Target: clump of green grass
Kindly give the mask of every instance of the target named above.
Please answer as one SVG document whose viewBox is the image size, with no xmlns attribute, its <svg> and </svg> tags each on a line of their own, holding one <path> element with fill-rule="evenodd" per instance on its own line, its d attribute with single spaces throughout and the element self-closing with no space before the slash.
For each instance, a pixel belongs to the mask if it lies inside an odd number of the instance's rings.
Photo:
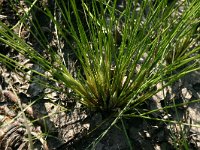
<svg viewBox="0 0 200 150">
<path fill-rule="evenodd" d="M 48 60 L 35 50 L 9 28 L 4 23 L 0 22 L 0 41 L 18 51 L 37 63 L 44 69 L 50 73 L 52 80 L 63 83 L 75 93 L 76 100 L 81 103 L 86 107 L 92 110 L 109 113 L 115 113 L 116 118 L 110 127 L 112 127 L 125 112 L 137 110 L 137 107 L 146 101 L 158 92 L 168 86 L 188 73 L 200 69 L 199 64 L 199 53 L 200 47 L 194 45 L 200 34 L 196 34 L 199 23 L 199 15 L 200 5 L 197 0 L 193 0 L 185 4 L 185 9 L 178 19 L 171 19 L 174 13 L 177 13 L 179 4 L 175 6 L 175 2 L 169 4 L 166 0 L 153 2 L 148 0 L 142 1 L 139 8 L 137 7 L 138 1 L 127 0 L 126 5 L 121 11 L 117 4 L 117 0 L 111 1 L 92 1 L 88 4 L 82 0 L 80 4 L 82 9 L 78 9 L 75 1 L 69 0 L 68 2 L 55 0 L 56 9 L 60 12 L 61 21 L 56 16 L 47 6 L 43 11 L 36 4 L 31 5 L 29 0 L 30 8 L 34 8 L 43 12 L 53 23 L 57 39 L 63 41 L 66 45 L 72 49 L 79 63 L 79 69 L 75 69 L 78 72 L 76 77 L 72 75 L 63 60 L 63 56 L 61 56 L 49 45 L 48 40 L 37 21 L 31 22 L 35 32 L 31 33 L 38 41 L 42 49 L 48 53 L 49 57 Z M 0 53 L 0 60 L 9 66 L 18 63 Z M 25 16 L 21 17 L 20 23 L 25 25 L 25 18 L 29 19 L 29 12 L 25 12 Z M 159 83 L 165 81 L 165 85 L 161 89 L 155 90 L 155 86 Z M 65 50 L 58 45 L 59 50 L 64 52 Z M 108 130 L 101 135 L 102 137 Z M 43 76 L 41 73 L 37 73 Z"/>
</svg>

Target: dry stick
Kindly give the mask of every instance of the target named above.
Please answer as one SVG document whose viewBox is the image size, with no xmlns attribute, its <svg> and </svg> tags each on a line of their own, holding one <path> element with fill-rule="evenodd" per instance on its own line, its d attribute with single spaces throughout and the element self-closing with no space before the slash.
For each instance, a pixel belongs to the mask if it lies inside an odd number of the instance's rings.
<svg viewBox="0 0 200 150">
<path fill-rule="evenodd" d="M 28 106 L 25 104 L 21 104 L 21 100 L 20 102 L 19 98 L 15 95 L 16 94 L 10 91 L 3 91 L 3 95 L 8 98 L 10 98 L 8 99 L 17 104 L 19 104 L 19 102 L 22 107 L 24 111 L 25 108 L 26 113 L 27 113 L 33 118 L 34 118 L 33 111 L 33 109 L 29 106 Z"/>
<path fill-rule="evenodd" d="M 62 52 L 61 43 L 61 42 L 58 35 L 58 28 L 56 23 L 54 27 L 55 29 L 55 34 L 57 41 L 58 50 L 60 53 L 60 55 L 62 59 L 64 65 L 66 66 L 66 63 L 64 57 L 64 53 Z M 54 18 L 56 22 L 57 20 L 57 16 L 56 9 L 57 11 L 56 5 L 55 3 L 54 11 L 54 15 L 55 17 Z"/>
<path fill-rule="evenodd" d="M 12 86 L 11 85 L 13 92 L 9 91 L 3 91 L 4 96 L 5 96 L 11 100 L 13 102 L 18 104 L 21 110 L 21 112 L 25 121 L 26 122 L 24 122 L 27 129 L 28 134 L 28 138 L 30 139 L 29 143 L 30 145 L 30 149 L 32 150 L 33 148 L 33 144 L 31 136 L 31 134 L 38 138 L 43 145 L 44 146 L 44 150 L 49 150 L 48 145 L 47 147 L 47 142 L 44 140 L 43 140 L 41 136 L 32 132 L 31 132 L 30 128 L 26 119 L 27 119 L 25 115 L 24 110 L 25 108 L 25 112 L 29 114 L 32 118 L 36 119 L 38 117 L 35 117 L 33 113 L 33 109 L 28 105 L 24 104 L 21 104 L 21 102 L 17 95 L 16 94 Z"/>
<path fill-rule="evenodd" d="M 31 133 L 31 131 L 27 121 L 27 119 L 24 112 L 22 107 L 21 102 L 18 97 L 12 85 L 10 84 L 8 85 L 10 85 L 13 92 L 14 93 L 9 92 L 11 93 L 5 92 L 7 93 L 3 93 L 10 98 L 10 99 L 15 100 L 16 104 L 17 102 L 22 112 L 22 116 L 24 119 L 24 124 L 27 130 L 29 142 L 29 149 L 33 150 L 33 143 Z"/>
</svg>

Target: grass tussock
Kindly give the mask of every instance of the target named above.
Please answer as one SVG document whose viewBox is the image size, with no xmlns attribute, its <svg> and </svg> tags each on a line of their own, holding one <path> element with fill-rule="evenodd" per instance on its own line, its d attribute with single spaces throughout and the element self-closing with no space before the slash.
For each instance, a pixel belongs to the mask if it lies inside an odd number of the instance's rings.
<svg viewBox="0 0 200 150">
<path fill-rule="evenodd" d="M 41 9 L 39 1 L 27 1 L 28 10 L 23 10 L 24 15 L 19 15 L 20 19 L 18 23 L 30 30 L 30 34 L 37 42 L 43 53 L 35 49 L 17 34 L 13 30 L 15 27 L 10 27 L 0 21 L 0 41 L 9 46 L 30 59 L 39 65 L 51 75 L 47 77 L 44 73 L 34 72 L 53 81 L 63 83 L 66 87 L 73 91 L 73 97 L 86 107 L 92 110 L 109 113 L 116 113 L 116 118 L 110 126 L 95 142 L 101 139 L 108 130 L 122 117 L 125 112 L 131 112 L 133 114 L 128 117 L 134 117 L 134 111 L 140 105 L 157 93 L 192 71 L 199 70 L 200 47 L 196 44 L 199 39 L 199 17 L 200 4 L 197 0 L 193 0 L 186 2 L 170 2 L 166 0 L 160 1 L 151 1 L 145 0 L 141 2 L 129 0 L 119 5 L 118 0 L 110 1 L 98 1 L 93 0 L 89 2 L 82 1 L 78 4 L 74 1 L 55 0 L 54 10 L 45 5 Z M 39 21 L 34 15 L 30 15 L 34 11 L 40 11 L 47 19 L 51 20 L 52 28 L 54 32 L 53 36 L 56 40 L 54 47 L 49 41 L 48 36 L 46 36 L 44 28 L 40 26 Z M 66 57 L 67 49 L 70 49 L 78 63 L 78 67 L 74 68 L 76 75 L 71 72 Z M 1 53 L 0 54 L 0 61 L 9 66 L 20 65 L 20 71 L 23 71 L 24 67 L 14 60 Z M 158 83 L 166 83 L 159 89 L 154 89 Z M 185 6 L 180 14 L 179 8 Z M 26 23 L 28 21 L 31 25 L 31 29 Z"/>
</svg>

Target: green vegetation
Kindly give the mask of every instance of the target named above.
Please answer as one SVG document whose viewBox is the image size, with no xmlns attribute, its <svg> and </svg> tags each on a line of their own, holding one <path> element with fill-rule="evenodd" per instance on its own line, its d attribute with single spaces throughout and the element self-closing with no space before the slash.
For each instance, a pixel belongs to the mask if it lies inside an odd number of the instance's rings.
<svg viewBox="0 0 200 150">
<path fill-rule="evenodd" d="M 82 1 L 78 4 L 72 0 L 66 2 L 63 0 L 55 0 L 56 8 L 60 15 L 60 20 L 47 5 L 43 9 L 37 5 L 38 1 L 27 1 L 30 7 L 30 10 L 24 10 L 24 15 L 19 15 L 20 20 L 16 26 L 12 27 L 8 26 L 4 23 L 0 21 L 0 41 L 14 49 L 42 67 L 50 76 L 31 70 L 53 82 L 63 83 L 65 86 L 73 91 L 71 96 L 86 107 L 93 111 L 97 111 L 106 114 L 113 115 L 115 118 L 111 124 L 90 146 L 94 146 L 107 133 L 109 129 L 119 121 L 124 117 L 139 117 L 149 119 L 158 119 L 156 118 L 149 118 L 148 114 L 154 111 L 145 111 L 138 107 L 147 101 L 154 95 L 190 72 L 200 69 L 199 63 L 200 53 L 199 55 L 200 46 L 196 44 L 199 39 L 199 31 L 200 4 L 197 0 L 193 0 L 179 4 L 174 1 L 170 3 L 167 0 L 155 1 L 156 2 L 145 0 L 141 2 L 140 7 L 136 7 L 138 1 L 127 0 L 124 8 L 119 8 L 117 1 L 93 0 L 89 2 Z M 55 32 L 53 37 L 57 40 L 56 49 L 48 42 L 48 38 L 36 19 L 30 17 L 30 13 L 35 10 L 40 11 L 52 22 Z M 18 25 L 22 25 L 29 29 L 32 35 L 40 46 L 42 53 L 35 49 L 17 34 L 12 30 Z M 16 69 L 25 73 L 24 69 L 27 69 L 19 63 L 0 53 L 0 61 L 6 65 L 11 67 L 20 66 Z M 71 72 L 67 63 L 66 50 L 70 48 L 78 64 L 74 69 L 75 74 Z M 177 16 L 180 4 L 184 6 L 183 12 Z M 159 89 L 154 89 L 159 82 L 164 85 Z M 27 20 L 31 22 L 31 28 L 26 24 Z M 49 87 L 49 84 L 41 81 L 41 83 Z M 50 87 L 59 90 L 59 87 L 54 87 Z M 168 120 L 169 123 L 177 123 Z M 65 46 L 61 46 L 62 41 Z M 45 52 L 46 56 L 42 56 Z M 168 121 L 160 119 L 160 121 Z M 124 131 L 126 127 L 123 125 Z M 130 149 L 131 145 L 129 141 Z"/>
</svg>

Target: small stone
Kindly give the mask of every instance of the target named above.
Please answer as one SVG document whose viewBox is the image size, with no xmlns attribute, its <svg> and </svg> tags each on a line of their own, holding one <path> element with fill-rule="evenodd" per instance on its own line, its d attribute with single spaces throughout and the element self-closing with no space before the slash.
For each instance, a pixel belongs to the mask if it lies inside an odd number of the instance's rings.
<svg viewBox="0 0 200 150">
<path fill-rule="evenodd" d="M 188 88 L 184 88 L 181 90 L 182 98 L 188 100 L 192 98 L 192 94 L 186 89 Z"/>
</svg>

